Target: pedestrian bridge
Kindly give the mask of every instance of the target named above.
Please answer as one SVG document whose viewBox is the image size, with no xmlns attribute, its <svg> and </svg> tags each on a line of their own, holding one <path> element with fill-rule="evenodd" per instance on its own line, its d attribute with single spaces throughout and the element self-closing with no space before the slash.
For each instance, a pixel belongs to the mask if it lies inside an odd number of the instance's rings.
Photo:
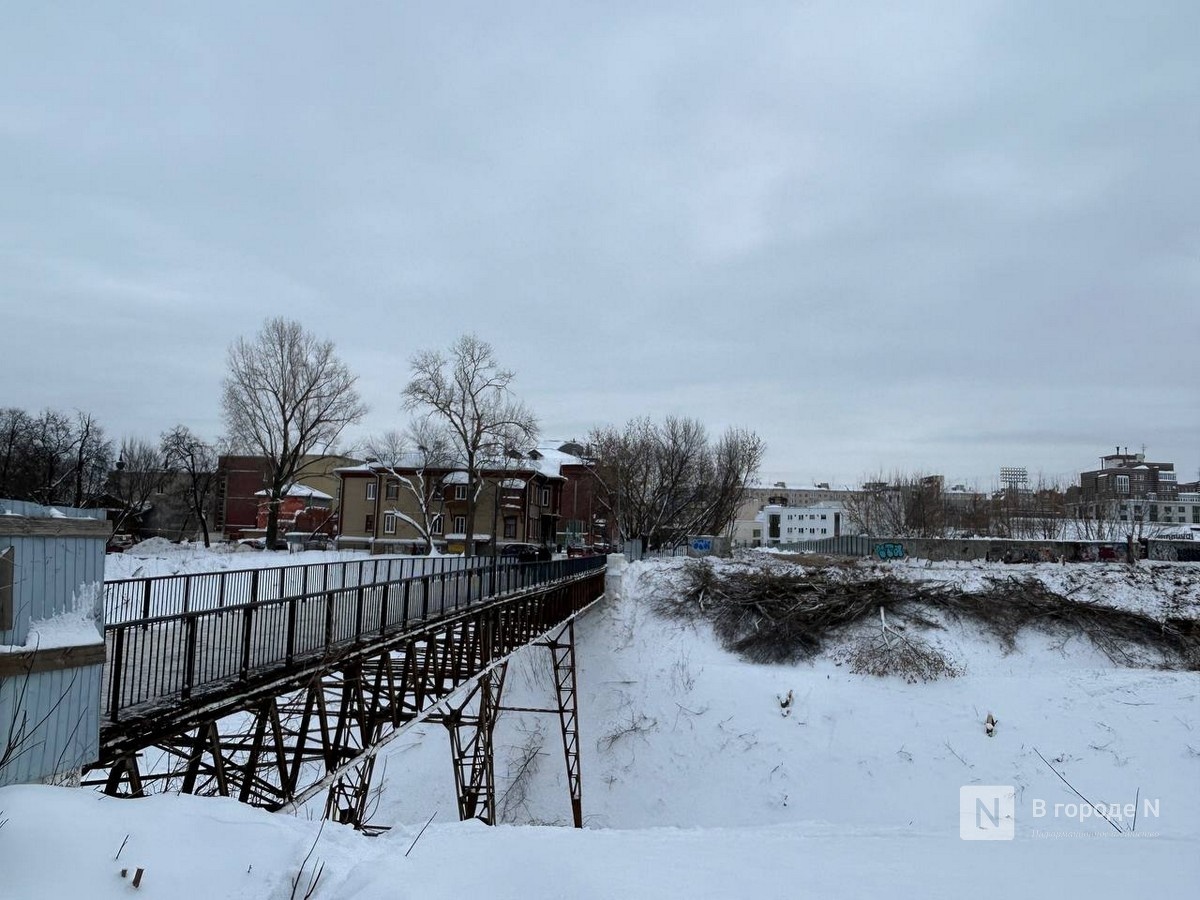
<svg viewBox="0 0 1200 900">
<path fill-rule="evenodd" d="M 492 821 L 494 800 L 491 733 L 501 701 L 508 656 L 525 646 L 543 644 L 553 653 L 556 709 L 562 729 L 575 822 L 581 825 L 573 619 L 603 595 L 605 557 L 516 564 L 485 558 L 372 557 L 353 561 L 110 581 L 105 583 L 107 663 L 103 682 L 100 757 L 84 777 L 109 793 L 135 796 L 157 791 L 227 795 L 272 809 L 292 808 L 325 793 L 325 815 L 369 829 L 367 803 L 376 753 L 406 725 L 417 720 L 441 720 L 449 730 L 461 816 Z"/>
</svg>

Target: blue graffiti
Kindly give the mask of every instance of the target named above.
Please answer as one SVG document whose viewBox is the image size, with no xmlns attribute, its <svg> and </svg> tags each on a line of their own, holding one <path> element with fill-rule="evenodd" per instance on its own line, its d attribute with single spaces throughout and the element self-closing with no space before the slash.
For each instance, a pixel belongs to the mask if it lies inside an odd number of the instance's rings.
<svg viewBox="0 0 1200 900">
<path fill-rule="evenodd" d="M 896 559 L 902 559 L 905 555 L 905 550 L 903 545 L 898 543 L 880 543 L 875 546 L 875 553 L 881 560 Z"/>
</svg>

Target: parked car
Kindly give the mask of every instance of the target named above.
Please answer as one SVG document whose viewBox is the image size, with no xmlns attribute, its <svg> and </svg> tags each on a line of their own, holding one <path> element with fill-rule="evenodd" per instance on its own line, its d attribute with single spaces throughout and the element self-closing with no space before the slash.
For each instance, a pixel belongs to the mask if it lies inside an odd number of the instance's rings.
<svg viewBox="0 0 1200 900">
<path fill-rule="evenodd" d="M 106 547 L 106 553 L 122 553 L 127 549 L 133 546 L 136 542 L 132 535 L 124 534 L 114 534 L 109 537 Z"/>
<path fill-rule="evenodd" d="M 552 557 L 550 547 L 528 543 L 509 543 L 500 547 L 499 556 L 503 561 L 525 563 L 529 562 L 550 561 Z"/>
</svg>

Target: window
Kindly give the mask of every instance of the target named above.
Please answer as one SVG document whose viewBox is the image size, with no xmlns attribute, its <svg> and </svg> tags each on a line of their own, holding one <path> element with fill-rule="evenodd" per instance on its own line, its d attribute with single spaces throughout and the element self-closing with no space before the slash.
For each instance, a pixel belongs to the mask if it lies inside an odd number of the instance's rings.
<svg viewBox="0 0 1200 900">
<path fill-rule="evenodd" d="M 365 516 L 365 522 L 364 529 L 367 533 L 372 534 L 374 533 L 375 523 L 375 517 L 372 513 Z"/>
<path fill-rule="evenodd" d="M 517 527 L 517 520 L 515 516 L 505 516 L 503 522 L 503 538 L 512 539 L 516 537 Z"/>
<path fill-rule="evenodd" d="M 454 516 L 454 533 L 459 534 L 465 534 L 466 528 L 466 520 L 465 516 Z"/>
<path fill-rule="evenodd" d="M 439 535 L 443 533 L 443 516 L 439 514 L 432 517 L 430 524 L 430 533 Z"/>
<path fill-rule="evenodd" d="M 388 480 L 386 484 L 386 490 L 385 497 L 389 500 L 394 500 L 398 499 L 399 493 L 399 482 L 392 480 Z"/>
<path fill-rule="evenodd" d="M 541 494 L 540 505 L 543 507 L 549 507 L 551 502 L 551 489 L 548 487 L 541 487 Z"/>
<path fill-rule="evenodd" d="M 444 494 L 443 485 L 439 482 L 433 484 L 431 494 L 431 498 L 434 500 L 440 500 L 444 499 Z"/>
<path fill-rule="evenodd" d="M 373 479 L 367 483 L 366 486 L 365 498 L 369 501 L 374 501 L 376 498 L 377 484 Z"/>
<path fill-rule="evenodd" d="M 827 534 L 827 530 L 826 528 L 822 528 L 821 530 L 821 534 Z"/>
<path fill-rule="evenodd" d="M 1118 493 L 1129 493 L 1130 485 L 1129 475 L 1117 475 L 1115 479 L 1115 491 Z"/>
<path fill-rule="evenodd" d="M 386 534 L 395 534 L 396 530 L 396 517 L 394 513 L 389 512 L 384 514 L 383 531 Z"/>
<path fill-rule="evenodd" d="M 463 484 L 457 484 L 454 488 L 454 500 L 465 500 L 467 495 L 467 485 Z"/>
</svg>

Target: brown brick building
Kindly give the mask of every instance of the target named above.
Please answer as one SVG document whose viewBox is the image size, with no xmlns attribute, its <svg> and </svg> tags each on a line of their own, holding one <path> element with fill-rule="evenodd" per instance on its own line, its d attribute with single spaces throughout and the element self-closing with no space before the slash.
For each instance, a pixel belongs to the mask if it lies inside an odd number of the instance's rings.
<svg viewBox="0 0 1200 900">
<path fill-rule="evenodd" d="M 265 489 L 269 481 L 270 464 L 266 457 L 226 455 L 219 458 L 215 505 L 216 509 L 214 533 L 223 534 L 228 539 L 238 539 L 245 531 L 255 532 L 258 528 L 258 516 L 262 498 L 257 494 Z M 295 484 L 307 486 L 335 498 L 341 482 L 334 472 L 337 468 L 355 464 L 360 461 L 349 457 L 312 455 L 304 457 Z"/>
</svg>

